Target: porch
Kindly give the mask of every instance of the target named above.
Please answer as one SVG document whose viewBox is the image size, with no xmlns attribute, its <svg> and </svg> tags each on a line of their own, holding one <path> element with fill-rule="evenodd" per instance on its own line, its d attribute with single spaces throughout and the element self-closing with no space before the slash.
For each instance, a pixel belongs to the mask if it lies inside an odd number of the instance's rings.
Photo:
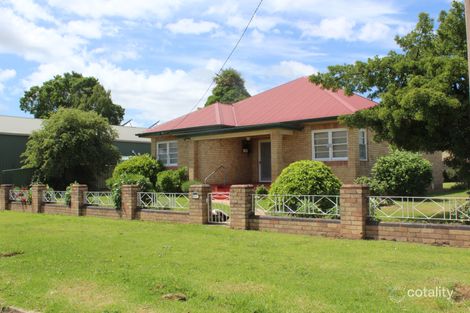
<svg viewBox="0 0 470 313">
<path fill-rule="evenodd" d="M 200 136 L 184 139 L 188 157 L 186 161 L 190 179 L 195 179 L 212 186 L 212 190 L 216 192 L 227 192 L 232 184 L 245 184 L 249 183 L 255 185 L 263 184 L 268 185 L 275 180 L 285 166 L 283 155 L 285 151 L 284 137 L 293 135 L 294 130 L 276 128 L 271 129 Z"/>
</svg>

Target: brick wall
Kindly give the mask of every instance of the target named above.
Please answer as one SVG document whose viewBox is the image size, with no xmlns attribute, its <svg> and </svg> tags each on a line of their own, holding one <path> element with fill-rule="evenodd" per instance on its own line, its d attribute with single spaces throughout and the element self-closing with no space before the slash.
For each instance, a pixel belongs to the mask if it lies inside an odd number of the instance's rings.
<svg viewBox="0 0 470 313">
<path fill-rule="evenodd" d="M 366 226 L 366 237 L 369 239 L 398 241 L 440 245 L 447 245 L 459 247 L 470 247 L 470 225 L 440 224 L 399 223 L 381 222 L 379 223 L 371 223 Z"/>
<path fill-rule="evenodd" d="M 339 220 L 302 218 L 286 218 L 280 217 L 258 216 L 252 216 L 249 220 L 249 229 L 254 230 L 275 232 L 295 234 L 309 235 L 331 237 L 340 237 L 340 230 L 341 226 Z"/>
<path fill-rule="evenodd" d="M 189 216 L 189 212 L 185 211 L 158 210 L 141 209 L 137 213 L 137 219 L 144 221 L 162 222 L 177 223 L 188 224 L 190 221 Z"/>
<path fill-rule="evenodd" d="M 46 214 L 63 215 L 74 215 L 70 207 L 69 206 L 53 204 L 44 204 L 42 207 L 42 213 Z"/>
<path fill-rule="evenodd" d="M 117 210 L 116 208 L 104 207 L 91 206 L 87 206 L 83 211 L 82 215 L 85 216 L 102 217 L 114 219 L 118 219 L 122 218 L 122 214 L 121 210 Z"/>
</svg>

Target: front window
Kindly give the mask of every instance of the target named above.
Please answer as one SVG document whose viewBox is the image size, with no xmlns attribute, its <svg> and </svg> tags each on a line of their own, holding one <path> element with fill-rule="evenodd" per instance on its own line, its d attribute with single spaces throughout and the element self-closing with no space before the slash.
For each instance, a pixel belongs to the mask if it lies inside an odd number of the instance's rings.
<svg viewBox="0 0 470 313">
<path fill-rule="evenodd" d="M 336 130 L 314 131 L 313 134 L 313 159 L 316 160 L 330 161 L 335 160 L 348 160 L 348 134 L 347 130 L 343 129 L 334 129 Z"/>
<path fill-rule="evenodd" d="M 178 152 L 177 141 L 169 141 L 167 142 L 158 142 L 157 145 L 157 160 L 159 160 L 163 165 L 168 166 L 177 166 L 178 162 Z"/>
<path fill-rule="evenodd" d="M 363 161 L 367 161 L 367 134 L 365 129 L 360 129 L 359 132 L 359 159 Z"/>
</svg>

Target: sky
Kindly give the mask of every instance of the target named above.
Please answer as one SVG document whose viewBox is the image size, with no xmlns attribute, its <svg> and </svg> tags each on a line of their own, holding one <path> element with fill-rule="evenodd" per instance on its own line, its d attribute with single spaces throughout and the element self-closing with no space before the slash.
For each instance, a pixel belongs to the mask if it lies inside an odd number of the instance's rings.
<svg viewBox="0 0 470 313">
<path fill-rule="evenodd" d="M 0 115 L 31 116 L 19 109 L 19 101 L 25 90 L 66 72 L 75 71 L 85 75 L 97 77 L 105 88 L 111 91 L 113 101 L 126 109 L 125 121 L 130 120 L 133 126 L 147 127 L 158 121 L 163 122 L 190 112 L 207 89 L 212 79 L 236 42 L 258 3 L 258 0 L 219 1 L 197 0 L 85 0 L 80 1 L 60 0 L 0 0 Z M 436 19 L 440 11 L 449 8 L 451 0 L 264 0 L 252 24 L 227 66 L 237 69 L 245 80 L 248 91 L 253 95 L 299 77 L 326 70 L 329 65 L 349 63 L 378 55 L 384 55 L 390 50 L 397 49 L 394 40 L 395 35 L 404 34 L 413 28 L 420 12 L 427 12 Z"/>
</svg>

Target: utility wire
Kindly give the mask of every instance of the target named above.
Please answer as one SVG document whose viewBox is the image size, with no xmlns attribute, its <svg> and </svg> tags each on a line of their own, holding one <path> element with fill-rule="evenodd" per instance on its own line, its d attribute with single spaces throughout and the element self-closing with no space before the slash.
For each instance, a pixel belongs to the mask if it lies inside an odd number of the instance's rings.
<svg viewBox="0 0 470 313">
<path fill-rule="evenodd" d="M 219 70 L 217 71 L 216 76 L 219 76 L 223 69 L 230 59 L 239 45 L 246 33 L 253 20 L 261 5 L 264 0 L 260 0 L 252 15 L 247 24 L 236 43 L 223 63 Z M 197 108 L 200 103 L 206 96 L 209 91 L 212 87 L 214 83 L 214 81 L 212 78 L 211 82 L 208 87 L 203 94 L 191 109 L 175 127 L 179 126 L 194 109 Z"/>
</svg>

